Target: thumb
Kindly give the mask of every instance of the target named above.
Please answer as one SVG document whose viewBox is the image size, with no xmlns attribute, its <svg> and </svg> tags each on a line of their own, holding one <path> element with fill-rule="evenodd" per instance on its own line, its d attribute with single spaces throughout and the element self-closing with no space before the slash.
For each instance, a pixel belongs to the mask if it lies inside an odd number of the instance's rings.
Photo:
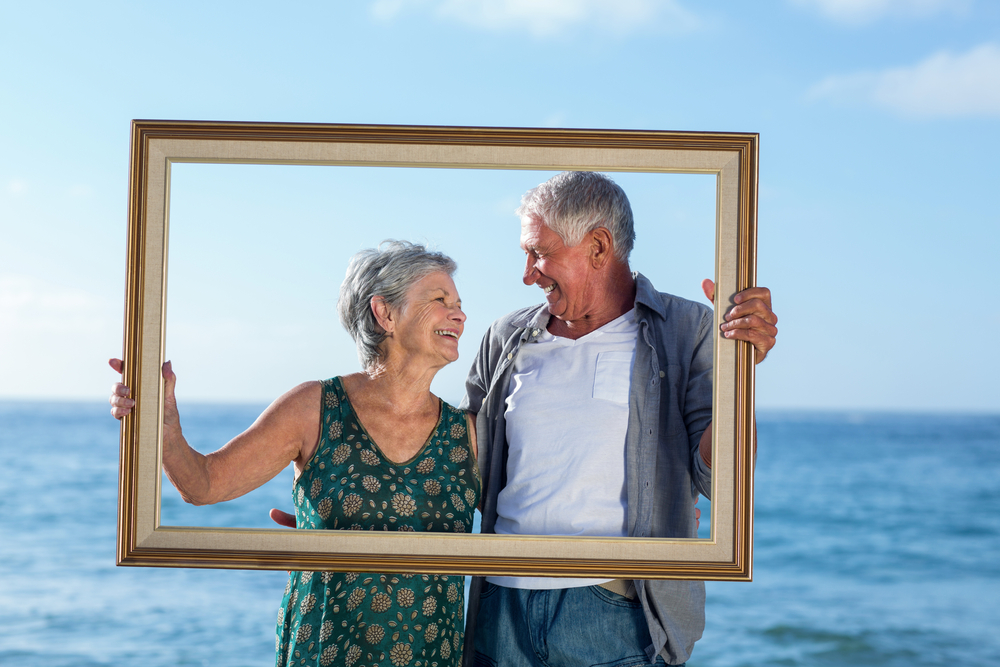
<svg viewBox="0 0 1000 667">
<path fill-rule="evenodd" d="M 164 421 L 169 423 L 179 421 L 175 395 L 175 389 L 177 378 L 173 371 L 171 361 L 166 361 L 162 367 L 162 375 L 164 379 Z"/>
<path fill-rule="evenodd" d="M 701 284 L 702 289 L 706 297 L 710 302 L 714 303 L 715 287 L 714 282 L 710 279 L 704 279 Z"/>
<path fill-rule="evenodd" d="M 274 522 L 281 526 L 289 528 L 296 528 L 296 519 L 295 515 L 290 514 L 275 508 L 270 510 L 269 515 Z"/>
</svg>

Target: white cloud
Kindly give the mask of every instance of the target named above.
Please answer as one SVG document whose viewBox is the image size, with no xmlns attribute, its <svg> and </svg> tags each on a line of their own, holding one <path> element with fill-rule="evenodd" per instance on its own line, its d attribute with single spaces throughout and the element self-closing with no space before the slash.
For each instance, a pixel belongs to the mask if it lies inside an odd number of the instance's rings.
<svg viewBox="0 0 1000 667">
<path fill-rule="evenodd" d="M 395 18 L 408 6 L 412 6 L 426 4 L 420 0 L 375 0 L 371 6 L 371 12 L 377 19 L 388 20 Z"/>
<path fill-rule="evenodd" d="M 27 182 L 21 179 L 13 179 L 6 184 L 6 190 L 12 194 L 19 194 L 25 191 L 28 187 Z"/>
<path fill-rule="evenodd" d="M 111 356 L 119 356 L 121 352 L 121 305 L 116 301 L 70 285 L 62 285 L 43 279 L 24 275 L 0 274 L 0 397 L 57 399 L 64 398 L 103 400 L 115 376 L 104 360 Z"/>
<path fill-rule="evenodd" d="M 105 300 L 81 289 L 50 284 L 33 278 L 15 275 L 0 275 L 0 339 L 12 336 L 20 338 L 31 337 L 41 333 L 71 335 L 76 333 L 102 331 L 108 323 L 105 315 L 108 305 Z"/>
<path fill-rule="evenodd" d="M 562 111 L 558 111 L 550 114 L 544 119 L 543 124 L 544 127 L 557 128 L 566 127 L 567 122 L 568 122 L 566 113 Z"/>
<path fill-rule="evenodd" d="M 698 27 L 699 22 L 696 16 L 682 7 L 677 0 L 376 0 L 372 5 L 372 14 L 381 19 L 392 19 L 409 9 L 428 11 L 441 18 L 488 30 L 524 30 L 536 36 L 548 36 L 572 27 L 587 25 L 620 33 L 648 25 L 653 21 L 674 31 L 688 31 Z"/>
<path fill-rule="evenodd" d="M 870 23 L 884 17 L 895 16 L 918 18 L 925 18 L 942 13 L 960 14 L 968 11 L 970 0 L 789 0 L 793 5 L 814 9 L 824 16 L 836 22 L 856 25 Z"/>
<path fill-rule="evenodd" d="M 985 44 L 959 56 L 944 51 L 936 53 L 916 65 L 873 72 L 863 72 L 828 77 L 809 90 L 808 97 L 812 99 L 829 99 L 845 103 L 870 104 L 905 116 L 924 117 L 949 117 L 972 116 L 1000 117 L 1000 47 L 996 44 Z"/>
</svg>

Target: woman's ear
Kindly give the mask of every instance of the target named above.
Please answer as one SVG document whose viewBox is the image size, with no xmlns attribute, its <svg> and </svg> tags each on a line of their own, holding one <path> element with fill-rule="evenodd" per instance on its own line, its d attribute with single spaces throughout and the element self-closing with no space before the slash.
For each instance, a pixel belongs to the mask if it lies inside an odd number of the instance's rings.
<svg viewBox="0 0 1000 667">
<path fill-rule="evenodd" d="M 375 296 L 371 298 L 370 305 L 377 323 L 382 329 L 386 336 L 391 336 L 394 329 L 394 321 L 393 314 L 389 306 L 384 297 L 380 296 Z"/>
</svg>

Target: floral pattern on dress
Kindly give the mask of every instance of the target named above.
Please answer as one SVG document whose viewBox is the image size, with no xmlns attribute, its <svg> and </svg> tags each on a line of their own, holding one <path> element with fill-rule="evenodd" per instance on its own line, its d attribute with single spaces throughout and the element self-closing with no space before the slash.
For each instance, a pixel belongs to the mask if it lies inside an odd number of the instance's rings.
<svg viewBox="0 0 1000 667">
<path fill-rule="evenodd" d="M 385 457 L 357 419 L 338 377 L 323 382 L 321 438 L 316 453 L 292 487 L 298 529 L 335 529 L 460 532 L 472 525 L 474 509 L 479 504 L 481 481 L 468 440 L 465 413 L 442 402 L 439 425 L 413 460 L 398 464 Z M 277 666 L 418 667 L 453 667 L 461 663 L 461 649 L 464 638 L 464 578 L 442 575 L 317 572 L 292 572 L 277 619 Z"/>
</svg>

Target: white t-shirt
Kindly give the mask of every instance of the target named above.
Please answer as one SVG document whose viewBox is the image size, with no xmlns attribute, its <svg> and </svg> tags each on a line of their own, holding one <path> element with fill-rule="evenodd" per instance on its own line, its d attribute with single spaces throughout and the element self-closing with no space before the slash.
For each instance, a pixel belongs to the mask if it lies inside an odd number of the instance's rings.
<svg viewBox="0 0 1000 667">
<path fill-rule="evenodd" d="M 522 345 L 515 361 L 505 406 L 506 434 L 508 443 L 507 484 L 499 494 L 495 530 L 497 534 L 620 537 L 627 535 L 627 508 L 625 478 L 625 441 L 628 422 L 628 398 L 638 330 L 633 310 L 577 340 L 554 336 L 545 330 L 534 343 Z M 608 579 L 581 579 L 510 577 L 487 577 L 491 583 L 514 588 L 547 589 L 594 585 Z"/>
</svg>

